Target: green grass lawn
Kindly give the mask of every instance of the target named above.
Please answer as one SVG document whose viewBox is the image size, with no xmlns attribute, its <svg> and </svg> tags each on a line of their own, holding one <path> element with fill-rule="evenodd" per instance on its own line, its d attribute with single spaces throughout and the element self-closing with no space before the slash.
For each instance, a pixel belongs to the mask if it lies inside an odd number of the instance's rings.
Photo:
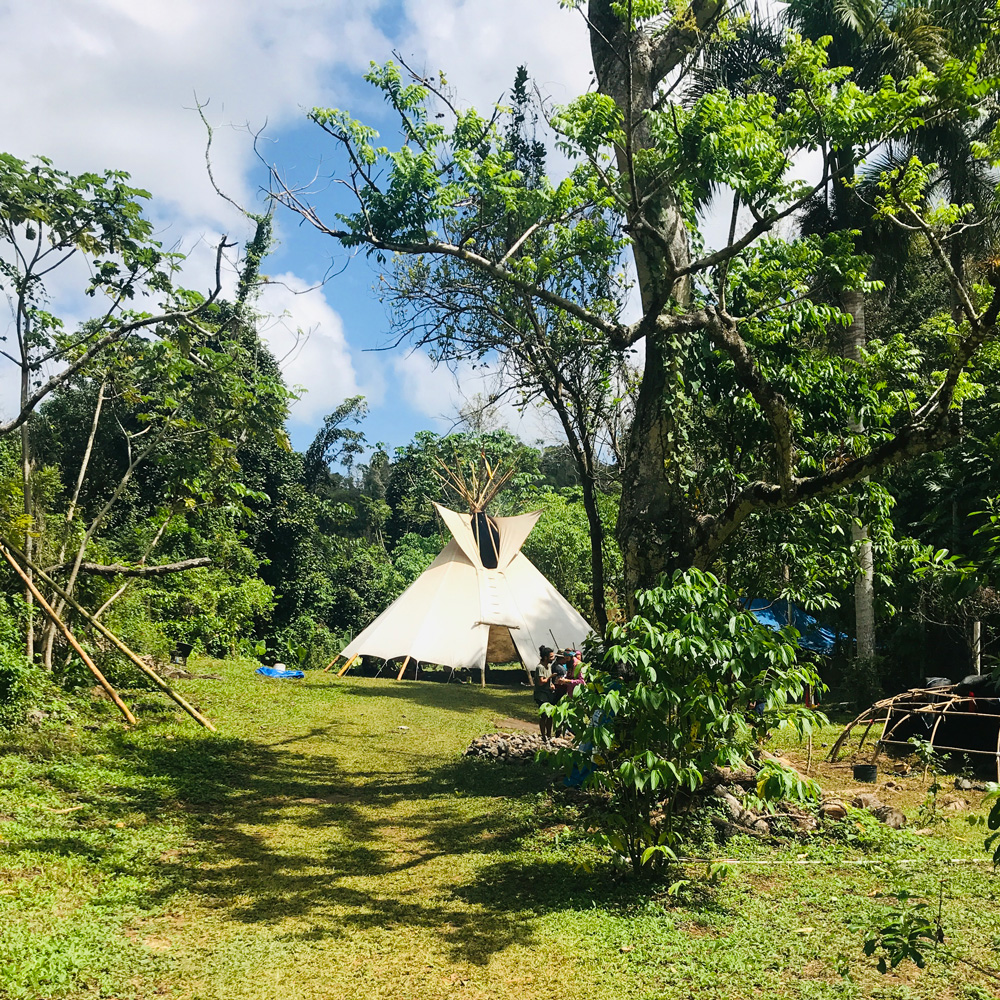
<svg viewBox="0 0 1000 1000">
<path fill-rule="evenodd" d="M 718 885 L 707 883 L 705 862 L 689 864 L 679 897 L 618 877 L 569 826 L 575 807 L 548 792 L 554 774 L 536 765 L 515 768 L 461 758 L 467 743 L 509 716 L 531 721 L 534 707 L 526 689 L 310 675 L 301 683 L 255 677 L 249 662 L 204 662 L 224 680 L 182 681 L 179 685 L 220 728 L 213 736 L 148 696 L 139 702 L 140 728 L 128 732 L 109 714 L 49 719 L 38 728 L 0 737 L 0 996 L 285 1000 L 317 998 L 571 998 L 804 997 L 969 998 L 995 996 L 998 983 L 969 967 L 938 959 L 882 977 L 861 954 L 862 933 L 849 925 L 877 918 L 888 904 L 879 894 L 904 887 L 942 904 L 949 945 L 983 966 L 1000 967 L 998 881 L 983 859 L 982 835 L 957 812 L 925 833 L 890 831 L 854 820 L 841 825 L 838 838 L 817 837 L 779 849 L 754 841 L 704 848 L 704 855 L 738 861 Z M 921 795 L 916 776 L 900 794 L 909 808 Z M 828 768 L 821 780 L 850 782 Z M 846 959 L 852 980 L 835 971 Z"/>
</svg>

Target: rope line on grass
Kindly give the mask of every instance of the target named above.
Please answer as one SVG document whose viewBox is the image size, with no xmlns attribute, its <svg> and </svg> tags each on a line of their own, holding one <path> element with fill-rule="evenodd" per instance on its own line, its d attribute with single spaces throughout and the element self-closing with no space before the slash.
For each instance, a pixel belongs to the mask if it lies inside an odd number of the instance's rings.
<svg viewBox="0 0 1000 1000">
<path fill-rule="evenodd" d="M 879 860 L 875 859 L 845 859 L 836 861 L 816 860 L 772 860 L 713 858 L 681 858 L 681 864 L 709 864 L 789 866 L 826 866 L 835 867 L 855 865 L 859 866 L 872 865 L 915 864 L 993 864 L 993 858 L 914 858 Z"/>
</svg>

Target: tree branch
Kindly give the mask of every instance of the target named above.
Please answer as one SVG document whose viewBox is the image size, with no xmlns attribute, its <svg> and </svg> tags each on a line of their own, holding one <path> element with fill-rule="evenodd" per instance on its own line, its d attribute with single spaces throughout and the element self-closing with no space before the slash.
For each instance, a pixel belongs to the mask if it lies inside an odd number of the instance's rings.
<svg viewBox="0 0 1000 1000">
<path fill-rule="evenodd" d="M 760 407 L 771 427 L 775 445 L 775 461 L 779 487 L 782 497 L 787 499 L 791 494 L 793 487 L 793 459 L 792 426 L 790 412 L 784 396 L 773 387 L 762 374 L 739 331 L 732 317 L 718 312 L 709 328 L 712 336 L 733 362 L 737 376 Z"/>
<path fill-rule="evenodd" d="M 231 245 L 223 237 L 217 249 L 216 268 L 216 285 L 208 297 L 190 310 L 181 310 L 142 318 L 122 324 L 94 342 L 78 359 L 47 380 L 25 399 L 18 414 L 10 420 L 0 424 L 0 437 L 7 435 L 20 427 L 44 398 L 82 369 L 106 347 L 131 333 L 154 326 L 178 323 L 192 318 L 212 304 L 222 292 L 221 267 L 224 250 Z"/>
<path fill-rule="evenodd" d="M 715 553 L 747 517 L 756 512 L 789 508 L 799 503 L 831 494 L 873 476 L 890 466 L 928 452 L 940 450 L 955 442 L 960 437 L 960 414 L 946 409 L 935 412 L 935 419 L 929 422 L 909 422 L 893 436 L 865 455 L 852 459 L 837 468 L 817 476 L 793 479 L 791 489 L 783 492 L 781 487 L 773 483 L 759 481 L 749 484 L 738 493 L 720 517 L 706 516 L 698 520 L 695 564 L 703 568 L 710 564 Z"/>
<path fill-rule="evenodd" d="M 82 561 L 77 569 L 81 573 L 100 576 L 153 577 L 163 576 L 196 568 L 213 565 L 214 561 L 211 557 L 196 557 L 172 563 L 147 566 L 130 566 L 122 564 L 102 564 Z M 44 571 L 50 575 L 72 567 L 72 561 L 48 568 Z"/>
<path fill-rule="evenodd" d="M 672 70 L 676 68 L 697 45 L 702 34 L 714 24 L 725 8 L 725 0 L 693 0 L 685 16 L 676 16 L 668 28 L 650 39 L 650 45 L 654 84 L 659 84 Z"/>
<path fill-rule="evenodd" d="M 627 335 L 625 327 L 588 310 L 572 300 L 525 280 L 503 266 L 465 247 L 443 241 L 407 242 L 381 238 L 372 231 L 362 233 L 332 229 L 321 220 L 314 208 L 301 200 L 272 169 L 272 177 L 279 187 L 278 192 L 272 196 L 287 208 L 297 213 L 321 232 L 349 246 L 360 242 L 373 249 L 410 255 L 434 255 L 452 258 L 474 266 L 497 280 L 504 282 L 517 290 L 563 311 L 611 338 Z"/>
</svg>

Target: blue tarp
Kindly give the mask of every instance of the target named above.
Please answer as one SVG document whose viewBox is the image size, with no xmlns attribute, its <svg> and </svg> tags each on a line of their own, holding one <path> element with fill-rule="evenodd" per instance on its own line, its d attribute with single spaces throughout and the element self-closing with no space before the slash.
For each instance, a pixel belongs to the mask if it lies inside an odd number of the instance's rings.
<svg viewBox="0 0 1000 1000">
<path fill-rule="evenodd" d="M 843 642 L 848 641 L 850 637 L 824 626 L 815 618 L 795 605 L 791 603 L 791 624 L 800 634 L 799 644 L 802 648 L 825 655 L 832 655 L 838 638 Z M 776 631 L 789 624 L 789 602 L 784 599 L 772 601 L 761 598 L 743 600 L 744 608 L 750 611 L 761 624 Z"/>
<path fill-rule="evenodd" d="M 300 670 L 280 670 L 273 667 L 262 666 L 256 669 L 256 673 L 264 676 L 282 679 L 291 679 L 304 678 L 305 674 Z"/>
</svg>

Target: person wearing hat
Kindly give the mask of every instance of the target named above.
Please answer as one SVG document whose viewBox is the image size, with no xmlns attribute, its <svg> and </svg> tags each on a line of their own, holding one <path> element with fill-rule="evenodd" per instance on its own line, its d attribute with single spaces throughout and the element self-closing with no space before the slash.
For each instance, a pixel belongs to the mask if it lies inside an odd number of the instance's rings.
<svg viewBox="0 0 1000 1000">
<path fill-rule="evenodd" d="M 553 704 L 557 703 L 565 697 L 570 696 L 574 688 L 584 682 L 578 677 L 580 660 L 576 651 L 569 649 L 560 649 L 554 652 L 551 669 L 552 675 Z M 556 734 L 561 737 L 566 735 L 568 729 L 564 724 Z"/>
<path fill-rule="evenodd" d="M 555 651 L 550 647 L 543 645 L 539 647 L 539 666 L 535 673 L 534 698 L 535 703 L 539 708 L 539 724 L 540 734 L 543 742 L 547 742 L 552 736 L 553 721 L 550 715 L 541 710 L 543 705 L 554 703 L 557 699 L 553 683 L 553 667 L 555 660 Z"/>
</svg>

